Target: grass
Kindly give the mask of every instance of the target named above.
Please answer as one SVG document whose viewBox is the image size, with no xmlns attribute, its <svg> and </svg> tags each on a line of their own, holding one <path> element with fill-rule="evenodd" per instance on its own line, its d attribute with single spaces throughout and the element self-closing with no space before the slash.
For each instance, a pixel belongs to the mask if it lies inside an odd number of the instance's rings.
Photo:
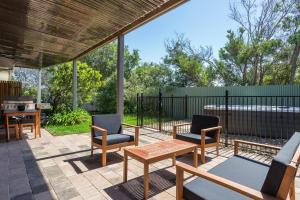
<svg viewBox="0 0 300 200">
<path fill-rule="evenodd" d="M 136 115 L 130 114 L 126 114 L 128 115 L 124 115 L 124 123 L 131 125 L 137 125 L 137 120 Z"/>
<path fill-rule="evenodd" d="M 70 125 L 67 126 L 63 125 L 47 125 L 45 128 L 48 132 L 55 136 L 59 136 L 72 134 L 89 133 L 90 133 L 90 130 L 91 120 L 89 120 L 80 124 Z M 130 124 L 132 125 L 136 125 L 136 116 L 134 115 L 125 115 L 124 118 L 124 123 Z"/>
</svg>

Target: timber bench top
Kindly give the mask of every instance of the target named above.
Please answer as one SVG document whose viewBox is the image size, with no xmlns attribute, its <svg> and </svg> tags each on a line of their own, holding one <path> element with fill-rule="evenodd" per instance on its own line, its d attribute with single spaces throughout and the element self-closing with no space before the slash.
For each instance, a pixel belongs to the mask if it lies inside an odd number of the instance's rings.
<svg viewBox="0 0 300 200">
<path fill-rule="evenodd" d="M 164 141 L 163 141 L 138 147 L 131 147 L 125 148 L 125 150 L 128 154 L 129 155 L 133 155 L 143 160 L 150 160 L 156 158 L 165 156 L 176 153 L 181 154 L 182 151 L 185 151 L 190 149 L 192 150 L 197 147 L 197 145 L 192 143 L 175 139 Z"/>
</svg>

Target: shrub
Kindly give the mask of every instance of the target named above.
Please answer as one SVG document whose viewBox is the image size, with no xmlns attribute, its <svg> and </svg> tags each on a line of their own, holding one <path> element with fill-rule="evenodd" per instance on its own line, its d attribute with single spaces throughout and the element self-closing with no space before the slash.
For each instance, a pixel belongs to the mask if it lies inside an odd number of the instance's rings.
<svg viewBox="0 0 300 200">
<path fill-rule="evenodd" d="M 79 124 L 85 122 L 89 120 L 91 116 L 90 115 L 87 111 L 80 109 L 76 110 L 78 111 L 64 111 L 57 113 L 50 117 L 50 120 L 48 124 L 59 125 L 70 125 Z"/>
</svg>

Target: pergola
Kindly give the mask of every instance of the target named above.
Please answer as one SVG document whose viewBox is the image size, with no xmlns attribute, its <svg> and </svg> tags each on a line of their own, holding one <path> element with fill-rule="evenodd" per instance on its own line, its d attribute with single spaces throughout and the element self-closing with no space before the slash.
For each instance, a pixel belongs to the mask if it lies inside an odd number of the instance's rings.
<svg viewBox="0 0 300 200">
<path fill-rule="evenodd" d="M 123 114 L 123 94 L 124 64 L 124 35 L 129 32 L 172 9 L 184 3 L 189 0 L 21 0 L 0 0 L 0 68 L 4 68 L 16 66 L 39 69 L 68 61 L 73 61 L 74 107 L 77 108 L 77 73 L 76 60 L 92 50 L 118 38 L 117 90 L 117 112 Z M 38 102 L 40 102 L 41 92 L 41 76 L 39 76 L 38 95 Z"/>
</svg>

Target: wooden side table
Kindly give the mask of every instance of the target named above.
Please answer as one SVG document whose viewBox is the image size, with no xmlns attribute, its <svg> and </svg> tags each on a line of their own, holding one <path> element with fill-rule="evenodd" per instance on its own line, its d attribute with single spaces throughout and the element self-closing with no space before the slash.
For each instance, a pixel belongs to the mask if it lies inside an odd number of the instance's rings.
<svg viewBox="0 0 300 200">
<path fill-rule="evenodd" d="M 182 155 L 190 152 L 194 152 L 194 167 L 198 168 L 198 156 L 197 152 L 198 146 L 195 144 L 187 142 L 180 140 L 173 139 L 173 140 L 164 141 L 146 145 L 140 147 L 124 148 L 124 158 L 123 181 L 127 183 L 128 160 L 128 156 L 132 157 L 132 158 L 137 160 L 144 164 L 144 198 L 146 199 L 148 198 L 149 182 L 149 165 L 152 163 L 171 158 L 173 159 L 173 166 L 176 162 L 176 156 Z"/>
</svg>

